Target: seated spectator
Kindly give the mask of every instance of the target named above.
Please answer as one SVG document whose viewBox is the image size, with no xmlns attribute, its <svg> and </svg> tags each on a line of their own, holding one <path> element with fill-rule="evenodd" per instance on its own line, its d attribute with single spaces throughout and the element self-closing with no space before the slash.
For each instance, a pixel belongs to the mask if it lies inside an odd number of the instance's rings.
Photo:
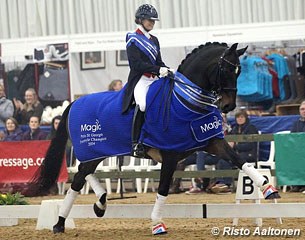
<svg viewBox="0 0 305 240">
<path fill-rule="evenodd" d="M 233 178 L 216 178 L 212 183 L 209 178 L 198 178 L 194 181 L 196 182 L 196 186 L 192 186 L 189 191 L 184 192 L 189 195 L 202 193 L 206 192 L 219 194 L 230 193 L 231 193 L 232 179 Z M 216 170 L 221 170 L 232 169 L 233 165 L 225 160 L 221 159 L 214 155 L 213 155 L 202 151 L 197 153 L 197 160 L 196 164 L 197 166 L 197 170 L 204 170 L 206 169 L 206 165 L 215 165 Z"/>
<path fill-rule="evenodd" d="M 5 136 L 5 133 L 2 131 L 0 131 L 0 141 L 4 141 L 3 140 Z"/>
<path fill-rule="evenodd" d="M 122 80 L 116 79 L 118 80 L 114 80 L 109 84 L 108 89 L 108 91 L 120 91 L 123 87 L 123 85 Z"/>
<path fill-rule="evenodd" d="M 305 132 L 305 101 L 301 101 L 303 102 L 300 104 L 299 110 L 300 118 L 293 123 L 291 130 L 292 133 L 301 132 Z"/>
<path fill-rule="evenodd" d="M 62 118 L 62 116 L 58 115 L 59 116 L 55 116 L 52 120 L 51 126 L 51 130 L 49 134 L 47 135 L 47 139 L 50 140 L 54 138 L 59 124 Z"/>
<path fill-rule="evenodd" d="M 252 163 L 256 163 L 257 159 L 257 151 L 258 143 L 256 142 L 240 142 L 242 143 L 234 142 L 230 142 L 231 147 L 239 154 L 242 159 L 248 162 Z M 244 134 L 258 134 L 258 131 L 256 127 L 252 124 L 251 123 L 248 117 L 248 114 L 244 111 L 240 111 L 235 114 L 236 125 L 232 128 L 231 134 L 235 135 Z"/>
<path fill-rule="evenodd" d="M 23 134 L 22 140 L 46 140 L 47 134 L 47 133 L 41 130 L 40 127 L 40 118 L 36 116 L 31 116 L 33 117 L 30 117 L 29 125 L 30 129 Z"/>
<path fill-rule="evenodd" d="M 5 135 L 3 141 L 21 141 L 22 139 L 23 132 L 19 127 L 18 123 L 16 119 L 12 117 L 10 117 L 6 120 L 5 125 Z"/>
<path fill-rule="evenodd" d="M 33 88 L 30 88 L 25 91 L 25 101 L 24 105 L 21 101 L 14 98 L 15 110 L 14 116 L 20 125 L 21 124 L 28 124 L 31 116 L 35 116 L 39 117 L 39 120 L 41 117 L 43 112 L 43 108 L 42 104 L 38 101 L 38 98 L 36 92 Z"/>
<path fill-rule="evenodd" d="M 13 116 L 14 112 L 14 107 L 12 101 L 6 98 L 5 89 L 3 85 L 1 83 L 0 85 L 0 127 L 1 127 L 5 126 L 5 122 L 8 118 Z"/>
</svg>

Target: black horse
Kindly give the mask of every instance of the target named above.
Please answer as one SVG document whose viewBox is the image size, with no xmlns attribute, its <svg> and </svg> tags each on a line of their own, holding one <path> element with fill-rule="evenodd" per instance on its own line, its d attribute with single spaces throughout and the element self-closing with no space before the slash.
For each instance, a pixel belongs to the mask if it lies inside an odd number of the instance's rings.
<svg viewBox="0 0 305 240">
<path fill-rule="evenodd" d="M 178 162 L 198 150 L 206 151 L 232 163 L 246 172 L 256 185 L 262 188 L 265 198 L 279 198 L 278 193 L 256 169 L 238 156 L 224 139 L 222 131 L 220 111 L 226 113 L 232 110 L 236 107 L 237 78 L 240 73 L 239 57 L 246 51 L 247 47 L 237 50 L 237 42 L 230 47 L 224 43 L 207 43 L 196 48 L 182 61 L 175 76 L 161 79 L 153 83 L 148 93 L 147 116 L 143 130 L 142 139 L 145 145 L 147 158 L 151 158 L 162 163 L 158 193 L 151 217 L 153 224 L 153 234 L 166 233 L 166 228 L 162 220 L 162 209 L 169 191 L 170 183 Z M 47 194 L 57 180 L 69 134 L 74 146 L 76 156 L 81 162 L 78 173 L 75 174 L 71 187 L 68 191 L 59 213 L 59 220 L 53 229 L 53 233 L 64 232 L 64 225 L 73 203 L 78 193 L 87 180 L 98 197 L 98 200 L 93 207 L 97 216 L 102 217 L 106 209 L 106 193 L 94 176 L 97 165 L 108 156 L 119 155 L 129 155 L 131 150 L 131 125 L 133 109 L 126 115 L 121 115 L 122 95 L 123 90 L 118 93 L 107 92 L 89 95 L 77 100 L 68 106 L 64 113 L 55 137 L 52 141 L 42 165 L 27 194 L 32 196 Z M 92 124 L 84 124 L 97 109 L 103 109 L 99 116 L 95 116 Z M 95 145 L 99 146 L 104 143 L 108 150 L 100 153 L 101 147 L 92 151 Z M 110 118 L 110 122 L 118 119 L 123 122 L 118 126 L 107 122 Z M 93 110 L 87 114 L 88 108 L 93 105 Z M 208 138 L 203 134 L 210 131 Z M 167 138 L 172 133 L 176 136 Z M 159 130 L 159 135 L 153 136 Z M 176 125 L 179 121 L 183 125 Z M 92 134 L 86 135 L 86 131 Z M 157 101 L 158 95 L 161 100 Z M 81 147 L 86 145 L 87 149 Z"/>
</svg>

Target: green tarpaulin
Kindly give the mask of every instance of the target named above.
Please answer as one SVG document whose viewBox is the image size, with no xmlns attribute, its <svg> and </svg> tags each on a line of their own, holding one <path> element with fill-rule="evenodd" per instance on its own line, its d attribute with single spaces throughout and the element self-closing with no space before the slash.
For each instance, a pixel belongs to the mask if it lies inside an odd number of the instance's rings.
<svg viewBox="0 0 305 240">
<path fill-rule="evenodd" d="M 305 133 L 292 133 L 288 134 L 274 134 L 275 148 L 275 159 L 277 183 L 279 185 L 305 185 Z"/>
</svg>

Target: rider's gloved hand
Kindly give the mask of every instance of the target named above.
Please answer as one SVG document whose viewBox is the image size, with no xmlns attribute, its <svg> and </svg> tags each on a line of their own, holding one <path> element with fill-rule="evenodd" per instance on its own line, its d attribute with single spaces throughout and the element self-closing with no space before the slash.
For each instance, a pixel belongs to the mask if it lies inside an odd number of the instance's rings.
<svg viewBox="0 0 305 240">
<path fill-rule="evenodd" d="M 170 70 L 166 67 L 160 67 L 159 74 L 161 77 L 164 77 L 168 75 L 169 71 Z"/>
<path fill-rule="evenodd" d="M 174 79 L 175 77 L 175 69 L 168 69 L 168 73 L 167 77 Z"/>
</svg>

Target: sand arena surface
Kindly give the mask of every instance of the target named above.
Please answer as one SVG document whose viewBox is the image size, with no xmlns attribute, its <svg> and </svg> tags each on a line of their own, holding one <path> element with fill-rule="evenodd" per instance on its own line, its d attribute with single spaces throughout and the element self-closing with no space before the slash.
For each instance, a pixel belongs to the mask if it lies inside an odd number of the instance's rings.
<svg viewBox="0 0 305 240">
<path fill-rule="evenodd" d="M 267 237 L 251 235 L 256 227 L 251 219 L 239 219 L 239 226 L 235 227 L 237 229 L 245 228 L 251 231 L 250 236 L 213 236 L 210 230 L 214 227 L 218 227 L 222 232 L 224 227 L 232 227 L 232 219 L 164 219 L 165 223 L 168 228 L 168 234 L 159 236 L 152 236 L 151 233 L 150 219 L 104 219 L 74 219 L 76 225 L 76 229 L 66 229 L 65 234 L 58 234 L 54 235 L 50 230 L 35 230 L 36 224 L 36 220 L 32 219 L 19 219 L 19 225 L 11 227 L 0 227 L 0 233 L 1 239 L 56 239 L 107 239 L 112 240 L 122 239 L 126 240 L 131 239 L 176 239 L 246 239 L 288 239 L 284 236 L 271 236 Z M 195 203 L 235 203 L 235 194 L 226 195 L 204 194 L 190 196 L 183 193 L 181 194 L 169 195 L 167 203 L 184 203 L 188 204 Z M 272 227 L 278 229 L 285 229 L 289 228 L 294 229 L 300 228 L 301 236 L 290 237 L 290 239 L 305 239 L 305 219 L 295 218 L 287 218 L 283 220 L 283 225 L 277 224 L 275 219 L 263 219 L 263 228 Z M 108 201 L 108 204 L 149 204 L 154 203 L 156 193 L 151 193 L 143 194 L 127 193 L 126 196 L 137 196 L 137 198 L 124 199 Z M 305 202 L 305 195 L 301 193 L 282 193 L 279 202 Z M 75 204 L 93 204 L 97 199 L 93 193 L 88 195 L 79 195 Z M 42 200 L 49 199 L 60 199 L 64 196 L 47 196 L 49 197 L 30 198 L 28 199 L 31 204 L 40 204 Z M 109 196 L 117 196 L 115 193 Z"/>
</svg>

